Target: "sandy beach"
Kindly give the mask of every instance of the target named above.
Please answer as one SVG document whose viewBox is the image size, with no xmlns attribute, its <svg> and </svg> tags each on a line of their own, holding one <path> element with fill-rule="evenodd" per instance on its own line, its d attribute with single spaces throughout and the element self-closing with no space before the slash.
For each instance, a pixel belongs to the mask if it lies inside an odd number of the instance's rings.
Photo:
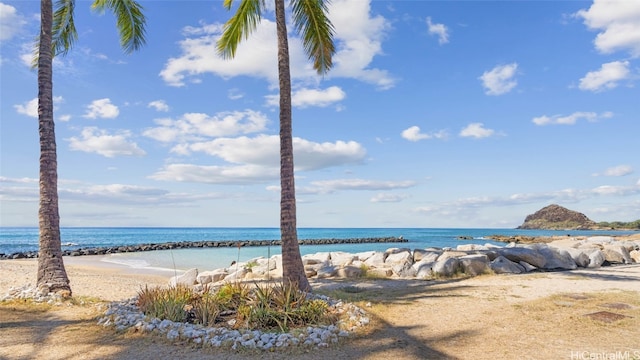
<svg viewBox="0 0 640 360">
<path fill-rule="evenodd" d="M 132 298 L 141 287 L 166 284 L 171 275 L 106 263 L 95 257 L 64 258 L 75 299 L 82 299 L 81 304 L 49 307 L 8 303 L 0 303 L 0 359 L 154 359 L 177 358 L 204 359 L 294 358 L 307 359 L 484 359 L 507 358 L 536 359 L 580 359 L 607 353 L 629 354 L 631 359 L 640 357 L 638 322 L 640 318 L 640 265 L 634 264 L 596 269 L 511 275 L 492 275 L 436 281 L 412 280 L 316 280 L 311 283 L 316 291 L 327 294 L 340 294 L 364 308 L 370 315 L 372 322 L 363 332 L 334 348 L 288 353 L 249 353 L 195 348 L 185 343 L 173 344 L 157 337 L 132 333 L 120 333 L 97 326 L 96 319 L 104 309 L 103 302 Z M 35 260 L 0 260 L 0 294 L 4 295 L 9 288 L 35 283 L 37 264 Z M 620 320 L 610 323 L 592 319 L 584 315 L 605 311 L 625 316 Z M 356 288 L 357 292 L 341 292 L 345 287 Z"/>
</svg>

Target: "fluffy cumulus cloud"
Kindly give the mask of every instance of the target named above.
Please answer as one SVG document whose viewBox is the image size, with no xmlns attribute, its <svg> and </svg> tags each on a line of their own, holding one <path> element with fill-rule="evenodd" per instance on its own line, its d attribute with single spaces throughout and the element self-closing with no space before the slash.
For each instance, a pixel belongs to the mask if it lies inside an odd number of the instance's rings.
<svg viewBox="0 0 640 360">
<path fill-rule="evenodd" d="M 467 126 L 460 131 L 459 136 L 463 137 L 484 138 L 489 137 L 495 134 L 495 130 L 485 128 L 483 123 L 472 123 Z"/>
<path fill-rule="evenodd" d="M 370 202 L 377 203 L 399 202 L 400 202 L 408 197 L 407 196 L 402 194 L 384 193 L 379 193 L 370 199 Z"/>
<path fill-rule="evenodd" d="M 499 65 L 488 71 L 484 72 L 480 79 L 487 95 L 501 95 L 509 92 L 518 85 L 515 77 L 517 72 L 518 64 L 515 63 L 504 65 Z"/>
<path fill-rule="evenodd" d="M 421 127 L 415 126 L 411 126 L 401 132 L 401 137 L 409 141 L 416 142 L 422 140 L 431 139 L 435 138 L 436 139 L 446 139 L 447 135 L 446 131 L 442 130 L 438 132 L 430 133 L 423 133 L 420 128 Z"/>
<path fill-rule="evenodd" d="M 616 177 L 625 176 L 633 173 L 633 168 L 629 165 L 620 165 L 606 169 L 602 174 L 597 173 L 592 175 L 597 176 L 605 176 Z"/>
<path fill-rule="evenodd" d="M 329 18 L 335 29 L 337 49 L 334 59 L 334 67 L 328 76 L 353 78 L 376 85 L 379 89 L 389 89 L 395 85 L 395 79 L 385 70 L 370 67 L 374 57 L 383 53 L 382 42 L 387 33 L 391 28 L 390 22 L 381 16 L 371 16 L 370 1 L 334 0 L 329 6 Z"/>
<path fill-rule="evenodd" d="M 600 69 L 596 71 L 588 72 L 580 81 L 579 88 L 582 90 L 593 91 L 595 92 L 615 88 L 621 80 L 630 78 L 629 61 L 615 61 L 609 63 L 603 64 Z"/>
<path fill-rule="evenodd" d="M 92 103 L 87 106 L 87 111 L 83 117 L 91 119 L 104 118 L 108 119 L 115 118 L 119 115 L 119 110 L 117 106 L 111 103 L 111 99 L 107 98 L 92 101 Z"/>
<path fill-rule="evenodd" d="M 15 36 L 21 29 L 26 23 L 26 22 L 23 16 L 19 14 L 16 8 L 8 4 L 0 3 L 0 41 L 4 41 L 9 40 Z"/>
<path fill-rule="evenodd" d="M 243 134 L 253 133 L 265 130 L 269 119 L 263 113 L 246 109 L 245 111 L 222 112 L 212 116 L 202 113 L 186 113 L 176 120 L 170 119 L 158 119 L 154 122 L 160 126 L 143 131 L 143 135 L 162 142 L 181 142 L 189 140 L 199 140 L 206 138 L 238 135 Z"/>
<path fill-rule="evenodd" d="M 174 86 L 184 86 L 188 81 L 199 82 L 202 74 L 211 73 L 224 78 L 229 78 L 242 75 L 264 78 L 273 85 L 277 85 L 277 42 L 275 22 L 264 17 L 253 34 L 239 45 L 233 60 L 226 60 L 216 55 L 216 43 L 222 32 L 223 24 L 204 24 L 198 27 L 186 27 L 183 31 L 185 39 L 180 42 L 181 56 L 168 59 L 160 75 L 167 84 Z M 329 16 L 336 30 L 337 51 L 334 57 L 334 67 L 328 76 L 354 78 L 371 83 L 381 88 L 391 88 L 395 82 L 386 71 L 369 67 L 375 56 L 382 53 L 381 41 L 389 26 L 383 17 L 371 17 L 369 1 L 354 1 L 338 0 L 331 3 Z M 310 65 L 299 37 L 291 33 L 289 43 L 291 75 L 294 81 L 317 80 L 317 75 Z M 254 61 L 257 57 L 264 61 Z"/>
<path fill-rule="evenodd" d="M 601 119 L 605 119 L 613 117 L 613 113 L 609 112 L 605 112 L 600 114 L 593 112 L 576 112 L 566 116 L 560 115 L 556 115 L 550 116 L 544 115 L 539 117 L 535 117 L 532 121 L 534 124 L 542 126 L 545 125 L 572 125 L 576 124 L 579 120 L 583 119 L 589 122 L 595 122 Z"/>
<path fill-rule="evenodd" d="M 245 136 L 234 138 L 219 138 L 205 142 L 197 142 L 184 146 L 179 146 L 179 153 L 200 152 L 217 157 L 234 164 L 249 164 L 273 167 L 279 167 L 280 162 L 279 141 L 279 135 L 259 135 L 251 138 Z M 296 170 L 315 170 L 335 166 L 361 163 L 366 155 L 366 151 L 359 143 L 352 141 L 346 142 L 342 141 L 318 143 L 295 137 L 293 142 Z"/>
<path fill-rule="evenodd" d="M 209 141 L 180 144 L 174 147 L 173 151 L 178 154 L 185 155 L 194 152 L 204 153 L 221 159 L 230 164 L 225 166 L 203 166 L 191 164 L 171 164 L 151 177 L 155 179 L 163 180 L 228 184 L 268 182 L 278 178 L 279 174 L 280 155 L 279 150 L 279 137 L 275 135 L 259 135 L 255 137 L 217 138 Z M 299 138 L 294 138 L 293 143 L 296 171 L 306 171 L 322 169 L 329 167 L 361 163 L 366 156 L 366 151 L 359 143 L 351 141 L 347 142 L 342 141 L 319 143 Z"/>
<path fill-rule="evenodd" d="M 155 109 L 157 111 L 163 112 L 167 112 L 169 111 L 169 107 L 165 101 L 163 100 L 157 100 L 150 102 L 148 105 L 148 107 Z"/>
<path fill-rule="evenodd" d="M 300 108 L 304 108 L 313 106 L 320 107 L 325 107 L 343 100 L 346 96 L 345 92 L 339 87 L 333 86 L 323 90 L 319 89 L 307 89 L 305 88 L 297 90 L 292 93 L 292 106 Z M 268 106 L 279 106 L 279 95 L 268 95 L 266 98 Z"/>
<path fill-rule="evenodd" d="M 203 166 L 191 164 L 169 164 L 163 169 L 150 176 L 150 178 L 157 180 L 217 184 L 253 184 L 262 183 L 279 179 L 279 169 L 272 167 L 268 167 L 257 165 L 219 166 Z"/>
<path fill-rule="evenodd" d="M 38 118 L 38 97 L 31 100 L 22 104 L 13 105 L 17 113 L 31 117 Z M 63 102 L 64 100 L 62 96 L 54 96 L 53 101 L 54 105 L 58 104 Z M 68 121 L 67 114 L 60 117 L 60 121 Z M 54 106 L 54 110 L 56 109 Z"/>
<path fill-rule="evenodd" d="M 110 134 L 106 131 L 93 127 L 85 127 L 82 131 L 79 137 L 72 137 L 68 139 L 71 150 L 87 152 L 88 153 L 95 153 L 110 158 L 118 156 L 142 156 L 146 154 L 144 150 L 140 149 L 135 142 L 128 141 L 132 134 L 126 130 L 116 134 Z"/>
<path fill-rule="evenodd" d="M 593 4 L 589 8 L 578 11 L 575 15 L 584 20 L 584 24 L 590 29 L 595 30 L 599 32 L 594 41 L 595 47 L 601 52 L 607 54 L 619 51 L 628 51 L 632 57 L 640 57 L 640 1 L 618 0 L 594 0 Z"/>
<path fill-rule="evenodd" d="M 448 29 L 444 24 L 433 23 L 431 17 L 427 17 L 426 22 L 427 22 L 428 30 L 429 34 L 437 36 L 439 44 L 445 44 L 449 42 L 449 38 Z"/>
<path fill-rule="evenodd" d="M 348 190 L 351 191 L 358 190 L 375 191 L 399 189 L 404 189 L 412 187 L 416 185 L 416 182 L 412 181 L 381 181 L 361 179 L 335 179 L 331 180 L 321 180 L 311 182 L 311 186 L 301 189 L 303 192 L 308 193 L 325 194 Z"/>
</svg>

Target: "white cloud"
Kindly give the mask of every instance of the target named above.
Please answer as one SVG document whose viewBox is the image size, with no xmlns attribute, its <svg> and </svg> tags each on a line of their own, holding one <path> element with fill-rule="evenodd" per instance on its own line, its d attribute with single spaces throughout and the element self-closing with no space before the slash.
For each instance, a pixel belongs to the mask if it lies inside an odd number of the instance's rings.
<svg viewBox="0 0 640 360">
<path fill-rule="evenodd" d="M 376 85 L 379 89 L 389 89 L 395 85 L 395 80 L 384 70 L 369 67 L 375 56 L 383 54 L 382 42 L 387 32 L 391 27 L 390 23 L 383 17 L 379 15 L 374 17 L 371 16 L 370 1 L 333 0 L 329 6 L 329 18 L 335 28 L 336 52 L 334 56 L 334 67 L 329 74 L 330 77 L 340 77 L 353 78 Z"/>
<path fill-rule="evenodd" d="M 600 174 L 594 174 L 594 176 L 607 176 L 616 177 L 625 176 L 633 173 L 633 168 L 629 165 L 620 165 L 606 169 L 604 173 Z"/>
<path fill-rule="evenodd" d="M 167 119 L 159 119 L 155 120 L 159 127 L 147 129 L 143 133 L 143 135 L 163 142 L 169 142 L 191 140 L 200 140 L 204 137 L 217 137 L 253 133 L 261 131 L 265 129 L 269 119 L 263 113 L 246 109 L 245 111 L 223 112 L 211 116 L 201 113 L 187 113 L 177 120 Z"/>
<path fill-rule="evenodd" d="M 279 168 L 257 165 L 221 166 L 202 166 L 190 164 L 170 164 L 160 171 L 150 176 L 151 179 L 167 181 L 192 182 L 214 184 L 251 184 L 262 183 L 275 180 L 279 178 Z"/>
<path fill-rule="evenodd" d="M 91 119 L 102 118 L 116 118 L 119 114 L 119 110 L 117 106 L 112 104 L 109 98 L 94 100 L 91 104 L 87 106 L 87 111 L 83 117 Z"/>
<path fill-rule="evenodd" d="M 600 119 L 604 119 L 613 117 L 613 113 L 609 112 L 605 112 L 600 114 L 593 112 L 576 112 L 567 116 L 556 115 L 550 116 L 545 115 L 538 117 L 533 118 L 532 122 L 537 125 L 573 125 L 582 118 L 590 122 L 595 122 Z"/>
<path fill-rule="evenodd" d="M 15 36 L 21 29 L 26 23 L 25 19 L 18 13 L 15 7 L 0 2 L 0 41 L 4 41 L 9 40 Z"/>
<path fill-rule="evenodd" d="M 513 78 L 515 77 L 518 65 L 517 62 L 505 65 L 500 65 L 495 67 L 489 71 L 485 71 L 479 79 L 482 81 L 482 84 L 485 89 L 485 94 L 490 95 L 501 95 L 509 92 L 516 87 L 517 81 Z"/>
<path fill-rule="evenodd" d="M 304 108 L 312 106 L 325 107 L 337 102 L 341 101 L 347 96 L 340 87 L 333 86 L 323 90 L 317 89 L 307 89 L 305 88 L 297 90 L 292 93 L 292 106 L 299 108 Z M 267 105 L 272 106 L 279 106 L 279 95 L 266 95 Z"/>
<path fill-rule="evenodd" d="M 237 100 L 242 98 L 246 95 L 238 89 L 237 88 L 233 88 L 228 91 L 228 98 L 232 100 Z"/>
<path fill-rule="evenodd" d="M 630 73 L 628 61 L 615 61 L 609 63 L 603 64 L 600 69 L 601 70 L 589 72 L 580 80 L 579 88 L 582 90 L 598 91 L 615 88 L 620 80 L 623 80 L 629 78 Z"/>
<path fill-rule="evenodd" d="M 379 202 L 399 202 L 407 198 L 407 196 L 405 195 L 400 194 L 384 193 L 379 193 L 370 199 L 370 202 L 378 203 Z"/>
<path fill-rule="evenodd" d="M 494 135 L 495 131 L 491 129 L 484 128 L 484 124 L 480 123 L 471 123 L 463 129 L 461 131 L 459 134 L 461 137 L 465 137 L 484 138 Z"/>
<path fill-rule="evenodd" d="M 422 133 L 420 127 L 416 126 L 412 126 L 402 131 L 401 136 L 405 139 L 410 141 L 415 142 L 422 140 L 435 138 L 438 139 L 444 139 L 448 136 L 446 131 L 442 130 L 438 132 L 434 133 L 426 134 L 428 133 Z"/>
<path fill-rule="evenodd" d="M 575 14 L 576 16 L 584 19 L 584 24 L 590 29 L 600 31 L 594 41 L 595 47 L 601 52 L 607 54 L 622 50 L 627 50 L 634 57 L 640 57 L 640 2 L 636 1 L 623 0 L 619 1 L 605 0 L 595 0 L 590 8 L 586 10 L 582 9 Z"/>
<path fill-rule="evenodd" d="M 148 107 L 154 108 L 156 111 L 167 112 L 169 111 L 169 107 L 164 100 L 157 100 L 153 101 L 148 104 Z"/>
<path fill-rule="evenodd" d="M 95 153 L 110 158 L 117 156 L 142 156 L 147 153 L 138 147 L 136 143 L 127 140 L 131 135 L 129 131 L 123 131 L 114 135 L 109 134 L 107 131 L 99 129 L 95 127 L 85 127 L 81 133 L 81 137 L 72 137 L 67 139 L 70 143 L 70 149 L 80 151 L 91 153 Z"/>
<path fill-rule="evenodd" d="M 216 55 L 216 42 L 222 33 L 222 24 L 203 24 L 198 27 L 186 27 L 183 32 L 186 38 L 179 43 L 182 54 L 167 61 L 160 75 L 167 84 L 174 86 L 184 86 L 187 81 L 196 82 L 201 80 L 199 76 L 206 73 L 212 73 L 223 78 L 229 78 L 242 75 L 264 78 L 275 88 L 277 84 L 277 42 L 275 22 L 264 17 L 249 38 L 239 44 L 234 60 L 225 60 Z M 338 0 L 331 3 L 329 17 L 335 28 L 336 53 L 334 57 L 334 67 L 328 76 L 352 78 L 371 83 L 382 89 L 391 88 L 394 84 L 394 79 L 390 78 L 386 71 L 369 67 L 375 56 L 382 53 L 381 44 L 382 39 L 389 26 L 386 20 L 380 16 L 371 19 L 369 1 L 354 1 Z M 293 81 L 318 81 L 318 76 L 309 64 L 300 39 L 293 34 L 289 35 L 289 44 L 291 77 Z M 254 61 L 259 58 L 263 61 Z"/>
<path fill-rule="evenodd" d="M 22 104 L 13 105 L 17 113 L 25 115 L 34 118 L 38 118 L 38 97 L 31 100 Z M 54 110 L 56 109 L 55 104 L 58 104 L 64 101 L 63 96 L 54 96 L 53 100 L 54 106 Z M 59 117 L 60 122 L 69 120 L 64 117 L 69 115 L 64 115 Z"/>
<path fill-rule="evenodd" d="M 280 164 L 279 135 L 260 135 L 255 137 L 221 138 L 206 142 L 198 142 L 178 147 L 176 152 L 180 153 L 197 152 L 202 152 L 212 156 L 219 157 L 228 162 L 236 164 L 251 164 L 277 168 Z M 293 141 L 295 165 L 296 170 L 315 170 L 329 167 L 361 163 L 366 155 L 366 151 L 359 143 L 352 141 L 346 142 L 342 141 L 319 143 L 295 137 Z"/>
<path fill-rule="evenodd" d="M 360 179 L 336 179 L 332 180 L 326 180 L 312 181 L 310 187 L 306 187 L 300 190 L 308 193 L 325 194 L 332 193 L 343 190 L 360 191 L 360 190 L 371 191 L 402 189 L 409 188 L 415 186 L 417 182 L 411 181 L 380 181 Z"/>
<path fill-rule="evenodd" d="M 432 23 L 431 17 L 427 17 L 426 21 L 428 26 L 428 30 L 429 34 L 437 36 L 439 44 L 445 44 L 449 42 L 448 28 L 443 24 Z"/>
<path fill-rule="evenodd" d="M 37 118 L 38 118 L 38 98 L 35 98 L 23 104 L 20 104 L 14 105 L 15 110 L 16 108 L 17 113 L 25 115 L 30 117 Z"/>
</svg>

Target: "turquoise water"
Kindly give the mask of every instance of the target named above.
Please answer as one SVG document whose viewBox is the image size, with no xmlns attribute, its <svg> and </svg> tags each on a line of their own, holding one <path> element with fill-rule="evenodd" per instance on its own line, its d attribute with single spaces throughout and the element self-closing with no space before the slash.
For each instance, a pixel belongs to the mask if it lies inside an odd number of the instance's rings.
<svg viewBox="0 0 640 360">
<path fill-rule="evenodd" d="M 387 228 L 302 228 L 297 230 L 299 239 L 312 239 L 386 237 L 403 237 L 408 243 L 343 244 L 333 245 L 304 245 L 299 248 L 302 255 L 320 252 L 339 251 L 354 253 L 376 250 L 383 251 L 392 247 L 422 248 L 433 247 L 454 247 L 460 244 L 483 244 L 487 243 L 500 244 L 486 239 L 490 235 L 511 236 L 515 235 L 538 236 L 570 235 L 574 236 L 619 235 L 631 234 L 631 231 L 559 231 L 537 230 L 489 229 Z M 275 228 L 61 228 L 61 238 L 64 249 L 70 249 L 187 241 L 222 240 L 226 241 L 243 240 L 276 240 L 280 238 L 279 229 Z M 140 268 L 144 267 L 163 268 L 183 270 L 195 267 L 202 271 L 229 266 L 232 261 L 246 261 L 260 256 L 267 257 L 280 253 L 280 246 L 268 247 L 214 248 L 198 248 L 116 254 L 105 256 L 101 260 Z M 11 254 L 17 252 L 34 251 L 38 249 L 38 228 L 1 227 L 0 232 L 0 254 Z M 459 237 L 470 237 L 474 240 L 460 240 Z"/>
</svg>

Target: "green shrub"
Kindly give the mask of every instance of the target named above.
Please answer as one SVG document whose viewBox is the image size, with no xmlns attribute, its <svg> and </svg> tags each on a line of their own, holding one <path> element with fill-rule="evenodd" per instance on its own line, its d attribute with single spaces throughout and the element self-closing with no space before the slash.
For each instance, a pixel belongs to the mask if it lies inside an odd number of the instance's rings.
<svg viewBox="0 0 640 360">
<path fill-rule="evenodd" d="M 285 332 L 292 328 L 334 323 L 338 317 L 332 313 L 327 303 L 323 300 L 308 298 L 308 294 L 299 291 L 292 285 L 268 283 L 251 287 L 245 283 L 236 282 L 225 284 L 214 292 L 207 289 L 200 295 L 187 286 L 179 286 L 168 288 L 145 288 L 139 291 L 137 304 L 144 314 L 153 317 L 179 322 L 190 322 L 207 326 L 218 325 L 237 328 L 243 327 L 264 330 L 274 330 Z"/>
</svg>

